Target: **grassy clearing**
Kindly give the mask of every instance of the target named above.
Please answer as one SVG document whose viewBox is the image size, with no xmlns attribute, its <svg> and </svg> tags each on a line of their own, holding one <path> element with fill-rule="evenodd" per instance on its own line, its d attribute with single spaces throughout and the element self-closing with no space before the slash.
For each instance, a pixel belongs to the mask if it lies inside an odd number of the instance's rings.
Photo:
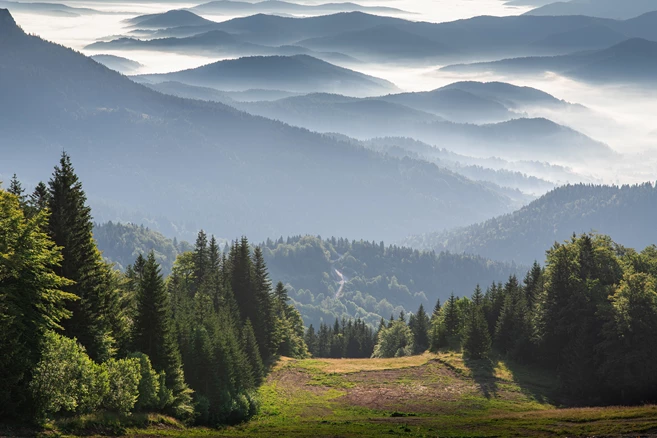
<svg viewBox="0 0 657 438">
<path fill-rule="evenodd" d="M 169 427 L 153 424 L 147 427 L 137 425 L 125 431 L 131 436 L 208 437 L 379 437 L 394 436 L 421 437 L 484 437 L 507 436 L 530 437 L 557 436 L 644 436 L 657 433 L 657 406 L 588 408 L 558 408 L 552 397 L 554 382 L 553 376 L 536 372 L 501 360 L 470 362 L 454 352 L 436 355 L 427 354 L 411 358 L 364 360 L 282 360 L 260 391 L 262 406 L 260 415 L 248 424 L 219 430 L 200 428 L 185 429 L 177 425 Z"/>
</svg>

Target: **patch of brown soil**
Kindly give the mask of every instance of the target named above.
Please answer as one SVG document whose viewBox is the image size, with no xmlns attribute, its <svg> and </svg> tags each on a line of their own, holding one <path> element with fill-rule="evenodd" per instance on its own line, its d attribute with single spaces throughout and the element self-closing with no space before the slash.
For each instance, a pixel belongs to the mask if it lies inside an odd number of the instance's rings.
<svg viewBox="0 0 657 438">
<path fill-rule="evenodd" d="M 327 392 L 329 388 L 310 384 L 310 376 L 305 372 L 292 368 L 285 368 L 273 372 L 268 378 L 268 382 L 276 382 L 277 389 L 288 392 L 293 392 L 301 390 L 310 392 L 316 395 L 321 395 Z"/>
<path fill-rule="evenodd" d="M 337 400 L 353 405 L 362 406 L 370 409 L 422 413 L 429 413 L 446 412 L 452 409 L 449 402 L 457 402 L 465 395 L 478 393 L 478 386 L 470 379 L 463 378 L 448 368 L 433 361 L 425 365 L 417 367 L 395 370 L 360 372 L 344 376 L 345 379 L 353 383 L 354 387 L 347 389 L 347 394 Z"/>
</svg>

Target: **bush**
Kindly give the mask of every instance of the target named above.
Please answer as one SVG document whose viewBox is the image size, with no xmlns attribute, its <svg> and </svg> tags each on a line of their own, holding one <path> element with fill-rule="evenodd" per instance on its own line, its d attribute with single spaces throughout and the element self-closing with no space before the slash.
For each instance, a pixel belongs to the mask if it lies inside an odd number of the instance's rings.
<svg viewBox="0 0 657 438">
<path fill-rule="evenodd" d="M 391 327 L 381 329 L 378 335 L 377 344 L 374 349 L 373 357 L 385 358 L 407 356 L 411 355 L 413 351 L 413 337 L 410 328 L 402 321 L 394 321 Z"/>
<path fill-rule="evenodd" d="M 158 374 L 152 367 L 151 361 L 147 355 L 142 353 L 132 353 L 129 357 L 138 361 L 140 368 L 140 377 L 138 390 L 139 394 L 135 406 L 135 410 L 141 411 L 156 410 L 160 410 L 170 402 L 170 395 L 166 390 L 166 386 L 163 387 L 165 391 L 161 391 L 161 383 L 164 383 L 163 373 Z"/>
<path fill-rule="evenodd" d="M 141 378 L 141 364 L 139 359 L 135 358 L 128 358 L 119 360 L 111 359 L 102 364 L 102 367 L 106 372 L 109 382 L 109 389 L 103 401 L 103 407 L 111 411 L 122 413 L 128 413 L 134 408 L 139 396 L 139 389 Z"/>
<path fill-rule="evenodd" d="M 86 353 L 84 347 L 78 344 L 75 339 L 70 339 L 50 331 L 45 334 L 41 359 L 35 369 L 30 385 L 30 389 L 37 404 L 37 416 L 44 417 L 60 412 L 77 413 L 84 413 L 91 412 L 99 407 L 109 390 L 109 382 L 107 374 L 103 368 L 93 362 Z"/>
</svg>

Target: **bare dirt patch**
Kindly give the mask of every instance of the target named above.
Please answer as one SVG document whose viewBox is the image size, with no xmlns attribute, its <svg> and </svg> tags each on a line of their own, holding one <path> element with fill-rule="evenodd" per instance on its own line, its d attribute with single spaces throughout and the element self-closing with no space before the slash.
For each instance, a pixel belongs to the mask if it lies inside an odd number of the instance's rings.
<svg viewBox="0 0 657 438">
<path fill-rule="evenodd" d="M 368 371 L 345 375 L 344 379 L 355 385 L 347 390 L 347 394 L 336 400 L 349 404 L 377 410 L 396 410 L 404 412 L 425 413 L 445 412 L 451 410 L 450 403 L 459 401 L 466 395 L 472 395 L 479 394 L 478 386 L 473 380 L 461 377 L 452 370 L 435 361 L 431 361 L 425 365 L 417 367 L 394 370 L 376 371 Z"/>
</svg>

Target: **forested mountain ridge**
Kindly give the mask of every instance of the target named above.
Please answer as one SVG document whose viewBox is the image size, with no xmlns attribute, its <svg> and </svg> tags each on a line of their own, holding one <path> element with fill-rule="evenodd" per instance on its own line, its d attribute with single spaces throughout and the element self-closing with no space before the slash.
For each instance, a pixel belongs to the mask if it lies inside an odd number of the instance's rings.
<svg viewBox="0 0 657 438">
<path fill-rule="evenodd" d="M 193 250 L 193 246 L 187 242 L 169 239 L 160 233 L 142 225 L 114 223 L 110 221 L 102 224 L 94 224 L 93 236 L 107 261 L 115 264 L 117 269 L 123 271 L 134 262 L 139 255 L 146 255 L 152 251 L 155 258 L 162 268 L 163 275 L 169 275 L 179 254 Z"/>
<path fill-rule="evenodd" d="M 338 92 L 354 95 L 372 95 L 396 90 L 396 86 L 388 81 L 340 67 L 307 55 L 295 55 L 291 56 L 259 56 L 220 61 L 193 69 L 163 74 L 140 75 L 135 79 L 152 82 L 176 81 L 199 86 L 211 87 L 227 91 L 242 91 L 255 88 L 280 89 L 295 92 L 311 92 L 315 91 Z"/>
<path fill-rule="evenodd" d="M 641 248 L 657 240 L 657 232 L 654 226 L 654 218 L 657 213 L 657 188 L 653 182 L 633 186 L 569 185 L 557 188 L 517 211 L 482 223 L 446 232 L 412 237 L 404 240 L 404 244 L 421 248 L 429 248 L 439 251 L 447 250 L 459 253 L 465 252 L 527 265 L 534 260 L 543 261 L 546 249 L 556 242 L 562 242 L 574 233 L 596 231 L 610 236 L 618 243 L 627 246 Z"/>
<path fill-rule="evenodd" d="M 375 327 L 381 317 L 386 318 L 401 311 L 412 312 L 421 304 L 430 309 L 438 299 L 444 302 L 452 291 L 470 290 L 477 284 L 486 284 L 505 280 L 511 275 L 522 275 L 526 269 L 512 264 L 495 262 L 477 256 L 427 252 L 377 243 L 336 238 L 324 239 L 313 236 L 297 236 L 284 239 L 268 240 L 260 245 L 272 279 L 286 284 L 293 303 L 303 316 L 306 326 L 313 324 L 318 328 L 320 322 L 331 323 L 337 318 L 360 319 Z M 95 224 L 94 236 L 105 258 L 122 266 L 133 263 L 129 260 L 152 250 L 161 262 L 164 272 L 171 271 L 175 257 L 191 249 L 188 243 L 174 241 L 144 227 L 130 224 Z"/>
<path fill-rule="evenodd" d="M 48 157 L 54 161 L 63 148 L 75 155 L 92 204 L 104 207 L 95 209 L 96 219 L 144 222 L 144 218 L 165 218 L 188 229 L 200 229 L 199 217 L 206 217 L 205 229 L 220 231 L 224 237 L 251 230 L 253 239 L 300 233 L 329 233 L 395 240 L 409 234 L 456 226 L 466 217 L 474 222 L 512 210 L 510 199 L 480 184 L 421 160 L 394 159 L 352 144 L 247 114 L 221 104 L 182 99 L 157 93 L 71 50 L 24 33 L 5 10 L 0 31 L 0 66 L 4 75 L 0 85 L 0 127 L 6 147 L 0 171 L 17 173 L 26 184 L 35 185 L 49 169 Z M 266 207 L 268 215 L 255 213 Z M 405 211 L 419 212 L 410 217 Z M 352 196 L 341 196 L 347 190 Z"/>
<path fill-rule="evenodd" d="M 593 50 L 608 47 L 608 42 L 616 43 L 629 38 L 639 37 L 653 40 L 657 39 L 654 27 L 656 17 L 649 14 L 626 20 L 616 20 L 582 16 L 535 16 L 529 15 L 498 17 L 483 16 L 443 23 L 416 22 L 395 18 L 378 16 L 357 12 L 316 17 L 296 18 L 259 14 L 204 26 L 186 26 L 160 30 L 150 37 L 188 36 L 212 30 L 220 30 L 239 36 L 240 41 L 268 45 L 301 45 L 304 40 L 314 47 L 336 51 L 356 57 L 367 49 L 371 56 L 379 55 L 379 59 L 389 61 L 379 53 L 407 51 L 406 59 L 415 53 L 414 61 L 420 61 L 428 54 L 436 54 L 436 47 L 429 47 L 429 42 L 444 48 L 440 53 L 454 62 L 478 59 L 497 59 L 510 56 L 555 55 L 570 53 L 576 50 Z M 380 31 L 386 28 L 401 38 L 390 48 L 381 45 L 378 38 L 372 36 L 378 34 L 385 39 L 387 34 Z M 600 28 L 607 28 L 616 38 L 602 38 Z M 416 50 L 414 44 L 419 44 L 423 50 Z M 573 37 L 569 40 L 562 37 L 569 34 Z"/>
</svg>

